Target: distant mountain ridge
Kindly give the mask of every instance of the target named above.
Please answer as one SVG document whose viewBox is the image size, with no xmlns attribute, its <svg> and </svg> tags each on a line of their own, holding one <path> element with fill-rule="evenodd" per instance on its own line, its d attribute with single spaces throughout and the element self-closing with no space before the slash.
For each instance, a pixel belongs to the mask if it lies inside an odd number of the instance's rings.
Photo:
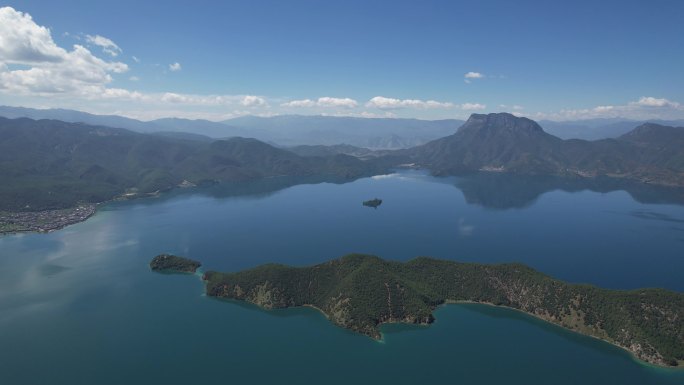
<svg viewBox="0 0 684 385">
<path fill-rule="evenodd" d="M 454 133 L 464 121 L 455 119 L 437 120 L 397 119 L 286 115 L 270 117 L 247 116 L 230 119 L 220 122 L 198 119 L 165 118 L 149 121 L 142 121 L 114 115 L 96 115 L 74 110 L 62 109 L 36 109 L 20 107 L 0 106 L 0 116 L 11 118 L 52 119 L 75 123 L 82 123 L 127 129 L 132 131 L 145 133 L 164 132 L 184 132 L 218 138 L 223 138 L 235 136 L 251 137 L 282 146 L 313 145 L 332 145 L 345 144 L 374 149 L 396 149 L 413 147 Z M 618 137 L 645 123 L 653 123 L 668 126 L 684 126 L 684 119 L 676 120 L 634 120 L 619 118 L 599 118 L 568 121 L 558 121 L 542 120 L 537 123 L 547 132 L 562 139 L 574 139 L 595 140 Z"/>
<path fill-rule="evenodd" d="M 648 123 L 653 123 L 668 126 L 684 126 L 684 119 L 676 120 L 661 120 L 657 119 L 645 120 L 635 120 L 615 118 L 606 119 L 602 118 L 600 119 L 592 119 L 569 121 L 553 121 L 543 120 L 538 122 L 545 131 L 558 137 L 564 139 L 573 139 L 596 140 L 612 138 L 617 138 L 627 133 L 636 127 Z"/>
<path fill-rule="evenodd" d="M 24 117 L 37 120 L 50 119 L 73 123 L 80 123 L 126 129 L 140 133 L 177 132 L 207 136 L 212 138 L 249 137 L 280 146 L 315 145 L 330 145 L 345 144 L 373 149 L 394 149 L 409 148 L 452 133 L 464 122 L 460 120 L 442 120 L 432 121 L 413 119 L 388 119 L 318 116 L 285 115 L 272 117 L 262 117 L 246 116 L 218 122 L 199 119 L 195 120 L 176 118 L 166 118 L 149 121 L 142 121 L 114 115 L 96 115 L 73 110 L 59 109 L 35 109 L 19 107 L 0 106 L 0 116 L 12 119 Z"/>
<path fill-rule="evenodd" d="M 271 141 L 284 146 L 309 145 L 334 145 L 345 144 L 372 149 L 398 149 L 412 147 L 453 133 L 464 121 L 455 119 L 430 121 L 414 119 L 369 118 L 318 116 L 282 115 L 281 116 L 265 117 L 246 116 L 227 120 L 222 122 L 231 126 L 250 130 L 258 139 Z"/>
</svg>

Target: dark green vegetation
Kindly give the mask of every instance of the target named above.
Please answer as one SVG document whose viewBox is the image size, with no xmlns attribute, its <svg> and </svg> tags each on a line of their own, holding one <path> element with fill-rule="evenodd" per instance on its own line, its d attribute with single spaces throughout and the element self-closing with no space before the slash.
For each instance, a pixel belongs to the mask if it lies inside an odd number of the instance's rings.
<svg viewBox="0 0 684 385">
<path fill-rule="evenodd" d="M 186 181 L 190 184 L 241 181 L 286 175 L 293 176 L 327 175 L 347 179 L 373 174 L 381 170 L 379 166 L 348 155 L 340 154 L 316 157 L 303 157 L 254 139 L 236 138 L 215 141 L 187 140 L 132 132 L 127 130 L 50 120 L 10 119 L 0 118 L 0 190 L 0 211 L 33 211 L 73 207 L 81 202 L 102 202 L 124 194 L 129 197 L 140 196 L 170 189 Z"/>
<path fill-rule="evenodd" d="M 119 197 L 145 196 L 176 187 L 263 179 L 282 176 L 312 177 L 342 181 L 383 172 L 401 164 L 413 164 L 428 168 L 437 175 L 452 175 L 481 172 L 554 177 L 583 181 L 580 185 L 602 179 L 682 188 L 684 184 L 684 129 L 646 123 L 619 138 L 595 141 L 563 140 L 546 133 L 534 121 L 502 113 L 485 115 L 474 114 L 456 133 L 411 149 L 398 151 L 375 151 L 347 145 L 327 146 L 299 146 L 287 151 L 254 139 L 234 138 L 218 141 L 205 136 L 175 132 L 142 134 L 120 129 L 50 120 L 0 119 L 0 211 L 37 211 L 70 208 L 83 203 L 96 203 Z M 243 119 L 240 122 L 283 123 L 300 121 L 299 116 L 273 120 Z M 164 120 L 166 126 L 181 127 L 191 121 Z M 455 122 L 443 121 L 439 126 L 442 130 Z M 195 121 L 198 127 L 217 123 Z M 412 121 L 412 130 L 420 121 Z M 323 122 L 312 118 L 308 122 Z"/>
<path fill-rule="evenodd" d="M 340 326 L 376 338 L 381 338 L 379 325 L 397 322 L 424 324 L 433 322 L 433 310 L 441 304 L 462 301 L 485 303 L 517 309 L 566 328 L 605 340 L 628 350 L 642 360 L 659 365 L 676 365 L 684 360 L 684 294 L 660 289 L 644 289 L 629 291 L 606 290 L 589 285 L 568 284 L 547 276 L 521 264 L 486 265 L 419 258 L 405 263 L 389 261 L 366 255 L 350 255 L 308 268 L 270 264 L 237 273 L 206 272 L 204 276 L 207 295 L 248 301 L 268 309 L 298 306 L 314 306 L 326 314 L 331 321 Z"/>
<path fill-rule="evenodd" d="M 187 258 L 166 254 L 160 254 L 152 259 L 150 263 L 150 267 L 153 271 L 164 272 L 193 273 L 201 266 L 201 263 Z"/>
<path fill-rule="evenodd" d="M 363 203 L 364 206 L 376 208 L 382 204 L 382 200 L 377 198 L 371 200 L 365 201 Z"/>
<path fill-rule="evenodd" d="M 563 140 L 547 133 L 535 122 L 526 118 L 519 118 L 506 113 L 484 115 L 475 114 L 454 134 L 405 151 L 408 157 L 439 175 L 453 175 L 480 171 L 535 175 L 552 175 L 591 178 L 601 176 L 624 179 L 669 186 L 684 186 L 684 129 L 647 123 L 616 139 L 607 139 L 595 141 Z"/>
</svg>

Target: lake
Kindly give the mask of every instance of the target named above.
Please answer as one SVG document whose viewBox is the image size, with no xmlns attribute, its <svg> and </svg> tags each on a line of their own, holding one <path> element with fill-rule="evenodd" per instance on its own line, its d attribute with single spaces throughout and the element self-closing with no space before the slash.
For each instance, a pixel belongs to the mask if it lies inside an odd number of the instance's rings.
<svg viewBox="0 0 684 385">
<path fill-rule="evenodd" d="M 435 311 L 436 322 L 428 327 L 395 325 L 385 326 L 383 343 L 336 327 L 312 308 L 263 311 L 252 305 L 206 298 L 199 276 L 157 274 L 150 271 L 147 263 L 160 252 L 173 253 L 202 261 L 206 270 L 236 271 L 269 262 L 307 266 L 354 252 L 375 254 L 387 259 L 406 260 L 419 256 L 488 263 L 517 261 L 563 280 L 620 289 L 659 287 L 684 292 L 684 201 L 681 192 L 612 181 L 575 181 L 482 174 L 467 177 L 435 178 L 421 171 L 403 171 L 344 183 L 318 183 L 314 180 L 281 178 L 248 183 L 175 191 L 157 198 L 106 204 L 89 220 L 49 234 L 20 234 L 0 237 L 0 384 L 168 384 L 222 383 L 285 384 L 321 383 L 332 384 L 447 384 L 684 384 L 684 370 L 659 368 L 635 361 L 627 352 L 603 342 L 568 331 L 512 310 L 476 305 L 449 305 Z M 362 206 L 362 201 L 378 197 L 384 201 L 377 209 Z"/>
</svg>

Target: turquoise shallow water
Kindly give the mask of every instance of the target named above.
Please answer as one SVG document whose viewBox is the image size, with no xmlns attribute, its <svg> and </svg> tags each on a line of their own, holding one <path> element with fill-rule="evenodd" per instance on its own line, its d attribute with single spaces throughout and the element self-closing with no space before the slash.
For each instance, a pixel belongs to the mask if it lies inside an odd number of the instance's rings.
<svg viewBox="0 0 684 385">
<path fill-rule="evenodd" d="M 614 288 L 661 287 L 684 291 L 684 209 L 677 197 L 646 191 L 629 192 L 646 204 L 611 186 L 590 190 L 546 180 L 514 184 L 502 177 L 434 178 L 414 171 L 338 184 L 327 183 L 299 185 L 278 189 L 291 183 L 283 180 L 168 194 L 162 198 L 109 204 L 90 220 L 53 233 L 0 236 L 0 384 L 111 384 L 270 383 L 515 384 L 684 384 L 684 370 L 669 370 L 641 364 L 619 348 L 576 334 L 513 311 L 477 305 L 451 305 L 436 310 L 437 322 L 429 327 L 385 326 L 385 342 L 380 343 L 335 327 L 314 309 L 292 309 L 268 312 L 248 305 L 205 298 L 199 277 L 150 273 L 147 264 L 159 252 L 177 253 L 204 261 L 206 269 L 237 270 L 268 262 L 309 265 L 352 252 L 368 252 L 400 261 L 423 255 L 467 261 L 490 262 L 519 261 L 562 279 Z M 361 206 L 361 201 L 378 196 L 385 201 L 377 210 Z"/>
</svg>

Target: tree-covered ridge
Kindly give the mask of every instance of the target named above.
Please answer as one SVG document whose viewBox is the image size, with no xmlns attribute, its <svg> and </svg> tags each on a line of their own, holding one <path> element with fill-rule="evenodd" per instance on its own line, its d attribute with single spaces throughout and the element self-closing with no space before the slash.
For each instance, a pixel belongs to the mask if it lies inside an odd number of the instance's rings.
<svg viewBox="0 0 684 385">
<path fill-rule="evenodd" d="M 187 258 L 166 254 L 160 254 L 153 258 L 150 264 L 151 270 L 160 272 L 193 273 L 201 266 L 201 263 Z"/>
<path fill-rule="evenodd" d="M 379 327 L 382 323 L 399 322 L 427 324 L 432 322 L 435 307 L 448 302 L 471 301 L 515 308 L 574 331 L 600 338 L 629 350 L 642 360 L 659 365 L 676 365 L 684 360 L 684 294 L 658 289 L 643 289 L 627 291 L 609 290 L 587 285 L 570 284 L 554 279 L 521 264 L 488 265 L 419 258 L 405 263 L 385 260 L 369 255 L 350 255 L 311 267 L 293 267 L 271 264 L 236 273 L 207 272 L 204 276 L 207 295 L 249 301 L 265 308 L 280 308 L 309 305 L 320 309 L 335 324 L 375 338 L 381 338 Z"/>
<path fill-rule="evenodd" d="M 122 129 L 50 120 L 12 119 L 0 118 L 0 211 L 33 211 L 74 207 L 79 203 L 99 203 L 125 193 L 139 195 L 170 189 L 186 181 L 194 184 L 217 181 L 240 181 L 287 175 L 292 176 L 327 175 L 345 178 L 353 178 L 373 174 L 385 169 L 348 155 L 340 154 L 325 156 L 304 157 L 253 139 L 233 138 L 211 142 L 181 139 L 136 133 Z"/>
</svg>

